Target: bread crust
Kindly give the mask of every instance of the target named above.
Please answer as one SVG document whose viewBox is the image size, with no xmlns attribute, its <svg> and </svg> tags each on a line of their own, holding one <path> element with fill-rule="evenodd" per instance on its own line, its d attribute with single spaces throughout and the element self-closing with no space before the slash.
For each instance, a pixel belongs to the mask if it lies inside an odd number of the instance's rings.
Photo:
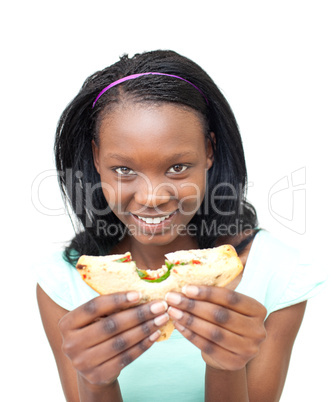
<svg viewBox="0 0 336 402">
<path fill-rule="evenodd" d="M 102 295 L 125 291 L 138 291 L 142 293 L 142 298 L 139 304 L 158 299 L 164 299 L 167 292 L 181 292 L 184 285 L 202 285 L 224 287 L 240 274 L 243 270 L 243 266 L 234 248 L 230 245 L 223 245 L 215 248 L 196 250 L 183 250 L 172 253 L 166 255 L 168 262 L 179 263 L 183 262 L 183 265 L 175 265 L 170 271 L 169 277 L 161 282 L 148 282 L 140 278 L 134 261 L 128 262 L 115 262 L 117 256 L 90 256 L 84 255 L 79 258 L 76 268 L 85 282 L 98 293 Z M 169 338 L 174 329 L 174 324 L 170 321 L 161 328 L 162 334 L 158 340 L 158 342 Z"/>
</svg>

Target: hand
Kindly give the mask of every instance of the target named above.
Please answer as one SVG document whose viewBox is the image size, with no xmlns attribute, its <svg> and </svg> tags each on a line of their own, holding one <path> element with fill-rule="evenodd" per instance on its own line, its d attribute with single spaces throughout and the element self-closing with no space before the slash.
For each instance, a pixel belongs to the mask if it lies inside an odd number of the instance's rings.
<svg viewBox="0 0 336 402">
<path fill-rule="evenodd" d="M 168 314 L 174 322 L 176 329 L 186 338 L 201 350 L 204 361 L 213 368 L 232 371 L 241 369 L 253 358 L 258 354 L 261 342 L 265 340 L 266 336 L 264 325 L 266 310 L 264 306 L 252 298 L 228 289 L 210 286 L 188 286 L 183 289 L 187 297 L 179 293 L 167 293 L 166 298 L 169 305 Z"/>
<path fill-rule="evenodd" d="M 165 312 L 168 306 L 165 301 L 156 301 L 135 306 L 141 296 L 136 292 L 121 292 L 109 295 L 99 296 L 65 315 L 59 322 L 59 326 L 63 339 L 62 350 L 72 362 L 73 366 L 82 377 L 91 384 L 101 386 L 109 385 L 116 380 L 122 369 L 145 352 L 161 334 L 158 328 L 167 322 L 169 318 Z"/>
</svg>

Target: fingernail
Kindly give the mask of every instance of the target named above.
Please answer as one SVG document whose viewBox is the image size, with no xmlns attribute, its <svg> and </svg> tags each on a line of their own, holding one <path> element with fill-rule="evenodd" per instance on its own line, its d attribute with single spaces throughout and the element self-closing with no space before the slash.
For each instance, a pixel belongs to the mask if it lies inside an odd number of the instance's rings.
<svg viewBox="0 0 336 402">
<path fill-rule="evenodd" d="M 183 317 L 183 313 L 182 311 L 177 309 L 173 307 L 169 307 L 168 312 L 169 315 L 176 319 L 181 319 Z"/>
<path fill-rule="evenodd" d="M 164 314 L 159 316 L 154 319 L 154 322 L 156 326 L 161 326 L 166 323 L 169 319 L 169 317 L 167 313 Z"/>
<path fill-rule="evenodd" d="M 173 323 L 176 328 L 177 329 L 182 332 L 185 330 L 185 329 L 186 328 L 177 322 L 173 322 Z"/>
<path fill-rule="evenodd" d="M 150 308 L 151 312 L 154 314 L 160 313 L 166 311 L 168 309 L 168 305 L 166 301 L 159 301 L 161 302 L 154 303 Z"/>
<path fill-rule="evenodd" d="M 182 292 L 188 296 L 193 297 L 193 296 L 197 296 L 199 293 L 199 288 L 197 286 L 191 285 L 186 285 L 182 288 Z"/>
<path fill-rule="evenodd" d="M 168 292 L 165 297 L 165 300 L 170 303 L 175 304 L 177 305 L 181 303 L 182 299 L 181 295 L 177 293 L 169 292 Z"/>
<path fill-rule="evenodd" d="M 140 292 L 133 291 L 126 293 L 126 297 L 128 301 L 132 302 L 140 300 L 142 296 Z"/>
<path fill-rule="evenodd" d="M 149 340 L 153 342 L 157 340 L 160 336 L 161 335 L 161 331 L 159 330 L 158 330 L 149 336 Z"/>
</svg>

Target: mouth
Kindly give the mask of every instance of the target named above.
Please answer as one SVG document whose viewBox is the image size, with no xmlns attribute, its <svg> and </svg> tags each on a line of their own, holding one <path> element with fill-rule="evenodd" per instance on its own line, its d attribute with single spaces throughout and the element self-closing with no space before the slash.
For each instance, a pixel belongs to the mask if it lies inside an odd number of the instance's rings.
<svg viewBox="0 0 336 402">
<path fill-rule="evenodd" d="M 169 215 L 168 215 L 160 217 L 144 217 L 136 215 L 135 216 L 139 219 L 143 221 L 148 224 L 158 224 L 168 219 L 169 219 L 172 214 L 171 214 Z"/>
<path fill-rule="evenodd" d="M 177 211 L 175 211 L 171 213 L 163 216 L 156 216 L 150 217 L 132 214 L 131 214 L 134 220 L 136 220 L 138 224 L 145 228 L 152 229 L 156 228 L 157 229 L 166 227 L 166 226 L 171 224 L 171 222 Z"/>
</svg>

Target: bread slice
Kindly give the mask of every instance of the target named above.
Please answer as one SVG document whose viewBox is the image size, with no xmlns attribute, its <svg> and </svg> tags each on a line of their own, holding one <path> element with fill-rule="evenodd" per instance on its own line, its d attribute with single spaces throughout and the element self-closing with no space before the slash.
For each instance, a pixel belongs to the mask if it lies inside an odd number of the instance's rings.
<svg viewBox="0 0 336 402">
<path fill-rule="evenodd" d="M 167 279 L 157 282 L 150 280 L 141 279 L 139 275 L 145 276 L 144 272 L 151 275 L 156 271 L 145 271 L 137 270 L 135 262 L 131 260 L 130 252 L 123 255 L 95 256 L 81 256 L 76 267 L 85 282 L 101 295 L 133 290 L 142 292 L 142 298 L 139 304 L 158 299 L 162 300 L 169 291 L 176 292 L 181 292 L 183 285 L 202 285 L 224 287 L 242 272 L 243 266 L 234 248 L 230 245 L 224 245 L 215 248 L 196 250 L 183 250 L 167 254 L 166 266 L 162 267 L 161 271 L 169 271 L 170 273 Z M 174 328 L 173 323 L 170 321 L 161 328 L 162 333 L 158 341 L 165 340 L 169 338 Z M 116 262 L 124 259 L 126 262 Z"/>
</svg>

